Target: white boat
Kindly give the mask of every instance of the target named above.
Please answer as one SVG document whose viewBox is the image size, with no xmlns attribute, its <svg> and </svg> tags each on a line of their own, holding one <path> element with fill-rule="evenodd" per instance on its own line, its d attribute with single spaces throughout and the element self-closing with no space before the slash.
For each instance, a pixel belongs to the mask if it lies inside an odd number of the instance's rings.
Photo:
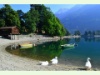
<svg viewBox="0 0 100 75">
<path fill-rule="evenodd" d="M 60 45 L 63 47 L 74 47 L 75 46 L 75 42 L 74 44 L 68 44 Z"/>
</svg>

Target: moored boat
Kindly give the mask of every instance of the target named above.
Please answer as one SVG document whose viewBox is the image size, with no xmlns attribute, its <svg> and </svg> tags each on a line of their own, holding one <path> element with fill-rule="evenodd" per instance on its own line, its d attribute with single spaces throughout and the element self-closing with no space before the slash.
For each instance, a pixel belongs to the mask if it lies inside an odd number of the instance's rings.
<svg viewBox="0 0 100 75">
<path fill-rule="evenodd" d="M 68 44 L 60 45 L 63 47 L 74 47 L 75 46 L 75 42 L 74 44 Z"/>
<path fill-rule="evenodd" d="M 26 44 L 20 44 L 20 47 L 23 48 L 29 48 L 33 47 L 33 44 L 29 43 L 24 43 Z"/>
</svg>

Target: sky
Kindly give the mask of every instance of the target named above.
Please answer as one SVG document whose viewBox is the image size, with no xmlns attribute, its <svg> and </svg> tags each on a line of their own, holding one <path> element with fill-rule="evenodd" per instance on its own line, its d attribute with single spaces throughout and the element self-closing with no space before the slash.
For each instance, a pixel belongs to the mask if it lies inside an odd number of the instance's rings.
<svg viewBox="0 0 100 75">
<path fill-rule="evenodd" d="M 51 7 L 50 8 L 53 13 L 55 13 L 61 9 L 62 8 L 68 8 L 69 9 L 75 5 L 76 4 L 43 4 L 47 7 Z M 27 12 L 30 8 L 30 4 L 11 4 L 11 7 L 15 10 L 20 10 L 20 8 L 23 12 Z M 3 4 L 0 4 L 0 8 L 4 7 L 3 6 Z"/>
<path fill-rule="evenodd" d="M 51 9 L 53 13 L 55 13 L 61 9 L 62 8 L 67 8 L 68 9 L 72 8 L 75 4 L 45 4 L 46 7 L 50 7 L 50 9 Z"/>
</svg>

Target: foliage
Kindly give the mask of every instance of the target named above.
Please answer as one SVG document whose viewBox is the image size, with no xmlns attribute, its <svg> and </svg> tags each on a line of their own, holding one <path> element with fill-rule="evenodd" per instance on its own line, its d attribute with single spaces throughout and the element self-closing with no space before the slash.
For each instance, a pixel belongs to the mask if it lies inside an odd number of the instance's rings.
<svg viewBox="0 0 100 75">
<path fill-rule="evenodd" d="M 0 9 L 0 16 L 1 26 L 18 26 L 16 27 L 20 28 L 20 22 L 19 18 L 18 13 L 11 8 L 10 5 L 6 4 L 5 4 L 3 8 Z"/>
<path fill-rule="evenodd" d="M 44 20 L 40 19 L 40 23 L 42 24 L 41 29 L 46 32 L 44 33 L 52 36 L 62 36 L 66 34 L 66 32 L 64 28 L 61 24 L 57 17 L 55 17 L 55 16 L 51 11 L 50 9 L 45 7 L 45 6 L 42 5 L 42 9 L 43 9 L 41 14 L 43 15 L 43 19 Z M 44 13 L 43 14 L 43 12 L 44 12 Z"/>
<path fill-rule="evenodd" d="M 68 40 L 60 40 L 58 41 L 46 42 L 42 44 L 38 44 L 37 46 L 33 46 L 32 48 L 25 48 L 27 49 L 23 48 L 25 49 L 20 49 L 14 50 L 8 49 L 11 47 L 7 48 L 7 50 L 8 52 L 19 55 L 19 56 L 23 56 L 24 58 L 24 56 L 30 58 L 44 61 L 49 61 L 56 56 L 59 57 L 60 57 L 61 53 L 62 55 L 63 50 L 66 50 L 62 48 L 61 45 L 66 43 L 70 41 Z"/>
<path fill-rule="evenodd" d="M 87 36 L 89 36 L 100 35 L 100 30 L 95 30 L 97 31 L 85 31 L 84 35 Z"/>
<path fill-rule="evenodd" d="M 20 20 L 20 27 L 21 25 L 20 30 L 21 33 L 25 33 L 26 32 L 26 28 L 24 18 L 25 13 L 21 10 L 17 10 L 18 15 Z"/>
<path fill-rule="evenodd" d="M 5 22 L 4 19 L 0 19 L 0 27 L 4 27 L 5 26 Z"/>
<path fill-rule="evenodd" d="M 74 35 L 81 35 L 80 32 L 81 31 L 76 30 L 78 31 L 75 31 Z"/>
<path fill-rule="evenodd" d="M 5 3 L 4 8 L 3 6 L 0 10 L 0 27 L 5 26 L 17 26 L 20 30 L 21 33 L 37 33 L 53 36 L 60 36 L 69 35 L 69 33 L 63 26 L 59 20 L 52 12 L 50 9 L 50 8 L 43 6 L 45 5 L 39 4 L 31 4 L 30 7 L 29 11 L 25 13 L 21 10 L 16 10 L 18 11 L 13 10 L 10 5 L 6 4 Z M 44 34 L 43 32 L 44 30 Z"/>
<path fill-rule="evenodd" d="M 25 16 L 25 22 L 28 32 L 31 32 L 29 33 L 34 32 L 36 31 L 36 24 L 37 24 L 39 20 L 38 16 L 39 17 L 38 11 L 37 11 L 33 9 L 32 9 L 26 13 Z"/>
</svg>

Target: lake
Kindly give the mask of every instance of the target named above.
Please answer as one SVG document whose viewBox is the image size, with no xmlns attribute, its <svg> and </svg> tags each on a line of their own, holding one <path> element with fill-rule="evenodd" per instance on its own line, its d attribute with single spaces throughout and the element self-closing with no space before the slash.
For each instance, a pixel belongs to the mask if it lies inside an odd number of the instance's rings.
<svg viewBox="0 0 100 75">
<path fill-rule="evenodd" d="M 47 61 L 45 60 L 49 61 L 56 56 L 58 57 L 59 63 L 57 64 L 70 65 L 82 67 L 86 66 L 85 65 L 85 64 L 87 57 L 90 57 L 91 59 L 90 63 L 91 61 L 93 68 L 97 68 L 100 69 L 100 65 L 99 67 L 100 63 L 100 38 L 92 38 L 88 37 L 90 38 L 86 38 L 66 39 L 57 41 L 47 42 L 41 44 L 40 45 L 38 41 L 38 45 L 28 49 L 20 49 L 19 47 L 15 49 L 14 48 L 10 48 L 13 46 L 8 46 L 6 49 L 9 53 L 17 55 L 23 57 L 25 57 L 33 59 L 43 61 Z M 75 43 L 79 45 L 72 48 L 62 48 L 61 46 L 62 44 L 66 44 L 67 43 Z"/>
</svg>

